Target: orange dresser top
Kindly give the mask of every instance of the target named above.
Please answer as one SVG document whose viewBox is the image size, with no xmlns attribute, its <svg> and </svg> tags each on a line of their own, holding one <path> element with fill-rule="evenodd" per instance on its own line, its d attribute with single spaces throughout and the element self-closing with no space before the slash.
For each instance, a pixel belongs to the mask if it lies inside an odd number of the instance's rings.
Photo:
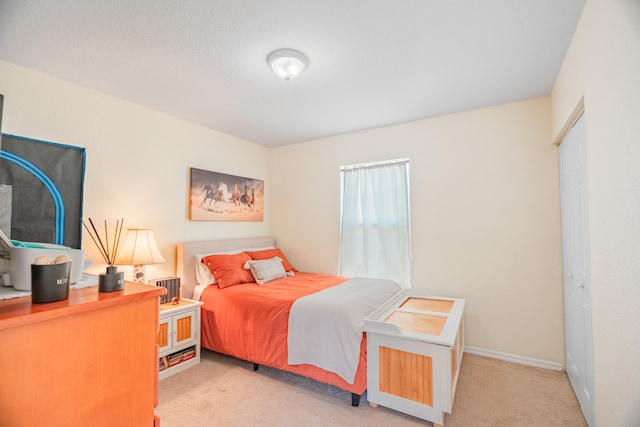
<svg viewBox="0 0 640 427">
<path fill-rule="evenodd" d="M 69 290 L 69 298 L 65 300 L 41 304 L 33 304 L 30 296 L 0 300 L 0 331 L 6 329 L 90 311 L 147 298 L 159 297 L 165 292 L 164 288 L 132 282 L 126 282 L 123 291 L 105 292 L 99 292 L 97 286 Z"/>
</svg>

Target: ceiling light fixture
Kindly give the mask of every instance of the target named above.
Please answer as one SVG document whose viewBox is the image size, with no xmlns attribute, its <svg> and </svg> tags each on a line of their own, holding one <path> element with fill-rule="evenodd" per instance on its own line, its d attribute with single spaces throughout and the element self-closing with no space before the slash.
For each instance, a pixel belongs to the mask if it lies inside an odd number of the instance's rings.
<svg viewBox="0 0 640 427">
<path fill-rule="evenodd" d="M 291 49 L 278 49 L 269 54 L 267 58 L 267 62 L 277 76 L 286 81 L 294 79 L 301 74 L 308 65 L 308 60 L 301 52 Z"/>
</svg>

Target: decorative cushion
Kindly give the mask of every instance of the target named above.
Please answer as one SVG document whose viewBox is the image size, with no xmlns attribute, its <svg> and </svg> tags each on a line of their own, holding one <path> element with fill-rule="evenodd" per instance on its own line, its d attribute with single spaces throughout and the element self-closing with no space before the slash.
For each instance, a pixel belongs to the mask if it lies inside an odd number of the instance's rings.
<svg viewBox="0 0 640 427">
<path fill-rule="evenodd" d="M 195 270 L 196 280 L 199 285 L 206 286 L 212 284 L 216 282 L 214 277 L 212 273 L 206 265 L 201 260 L 206 257 L 211 255 L 230 254 L 238 254 L 245 251 L 240 249 L 233 251 L 212 253 L 202 254 L 197 254 L 195 257 Z"/>
<path fill-rule="evenodd" d="M 248 252 L 252 260 L 261 260 L 270 259 L 274 257 L 278 257 L 281 258 L 283 266 L 286 272 L 291 272 L 289 271 L 298 272 L 288 261 L 283 253 L 280 249 L 269 249 L 271 250 L 252 251 Z"/>
<path fill-rule="evenodd" d="M 206 287 L 207 286 L 215 283 L 215 279 L 209 269 L 202 261 L 203 258 L 210 255 L 229 254 L 238 254 L 242 252 L 257 251 L 265 250 L 270 249 L 274 249 L 274 246 L 264 246 L 266 247 L 240 249 L 229 251 L 218 252 L 202 254 L 197 254 L 195 257 L 195 270 L 196 280 L 198 284 Z"/>
<path fill-rule="evenodd" d="M 286 277 L 287 276 L 280 257 L 272 257 L 274 258 L 263 260 L 249 260 L 245 262 L 244 269 L 250 271 L 257 284 L 261 285 L 273 280 Z"/>
<path fill-rule="evenodd" d="M 250 283 L 255 281 L 250 271 L 244 270 L 243 265 L 252 258 L 244 251 L 238 254 L 230 254 L 210 255 L 203 258 L 202 261 L 209 269 L 213 275 L 220 289 L 231 286 L 243 283 Z"/>
</svg>

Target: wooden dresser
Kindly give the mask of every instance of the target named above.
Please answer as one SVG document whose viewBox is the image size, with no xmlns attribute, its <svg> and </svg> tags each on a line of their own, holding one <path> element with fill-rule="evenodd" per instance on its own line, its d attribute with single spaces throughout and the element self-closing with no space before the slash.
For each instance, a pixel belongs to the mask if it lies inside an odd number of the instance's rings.
<svg viewBox="0 0 640 427">
<path fill-rule="evenodd" d="M 108 293 L 99 293 L 97 287 L 70 290 L 68 300 L 42 304 L 31 304 L 31 296 L 0 301 L 0 425 L 13 427 L 46 425 L 67 426 L 151 426 L 160 424 L 153 412 L 157 402 L 158 366 L 156 335 L 158 330 L 159 296 L 165 292 L 163 288 L 135 283 L 127 282 L 124 290 Z"/>
</svg>

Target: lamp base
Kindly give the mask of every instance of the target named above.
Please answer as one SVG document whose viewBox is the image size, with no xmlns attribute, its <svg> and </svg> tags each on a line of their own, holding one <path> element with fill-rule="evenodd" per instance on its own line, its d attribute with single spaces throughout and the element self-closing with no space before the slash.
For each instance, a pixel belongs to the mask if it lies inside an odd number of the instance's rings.
<svg viewBox="0 0 640 427">
<path fill-rule="evenodd" d="M 108 266 L 105 273 L 99 275 L 99 292 L 111 292 L 123 290 L 124 286 L 124 272 L 118 272 L 117 267 L 113 266 Z"/>
<path fill-rule="evenodd" d="M 134 265 L 133 268 L 133 281 L 140 283 L 146 283 L 145 274 L 145 266 L 143 265 Z"/>
</svg>

